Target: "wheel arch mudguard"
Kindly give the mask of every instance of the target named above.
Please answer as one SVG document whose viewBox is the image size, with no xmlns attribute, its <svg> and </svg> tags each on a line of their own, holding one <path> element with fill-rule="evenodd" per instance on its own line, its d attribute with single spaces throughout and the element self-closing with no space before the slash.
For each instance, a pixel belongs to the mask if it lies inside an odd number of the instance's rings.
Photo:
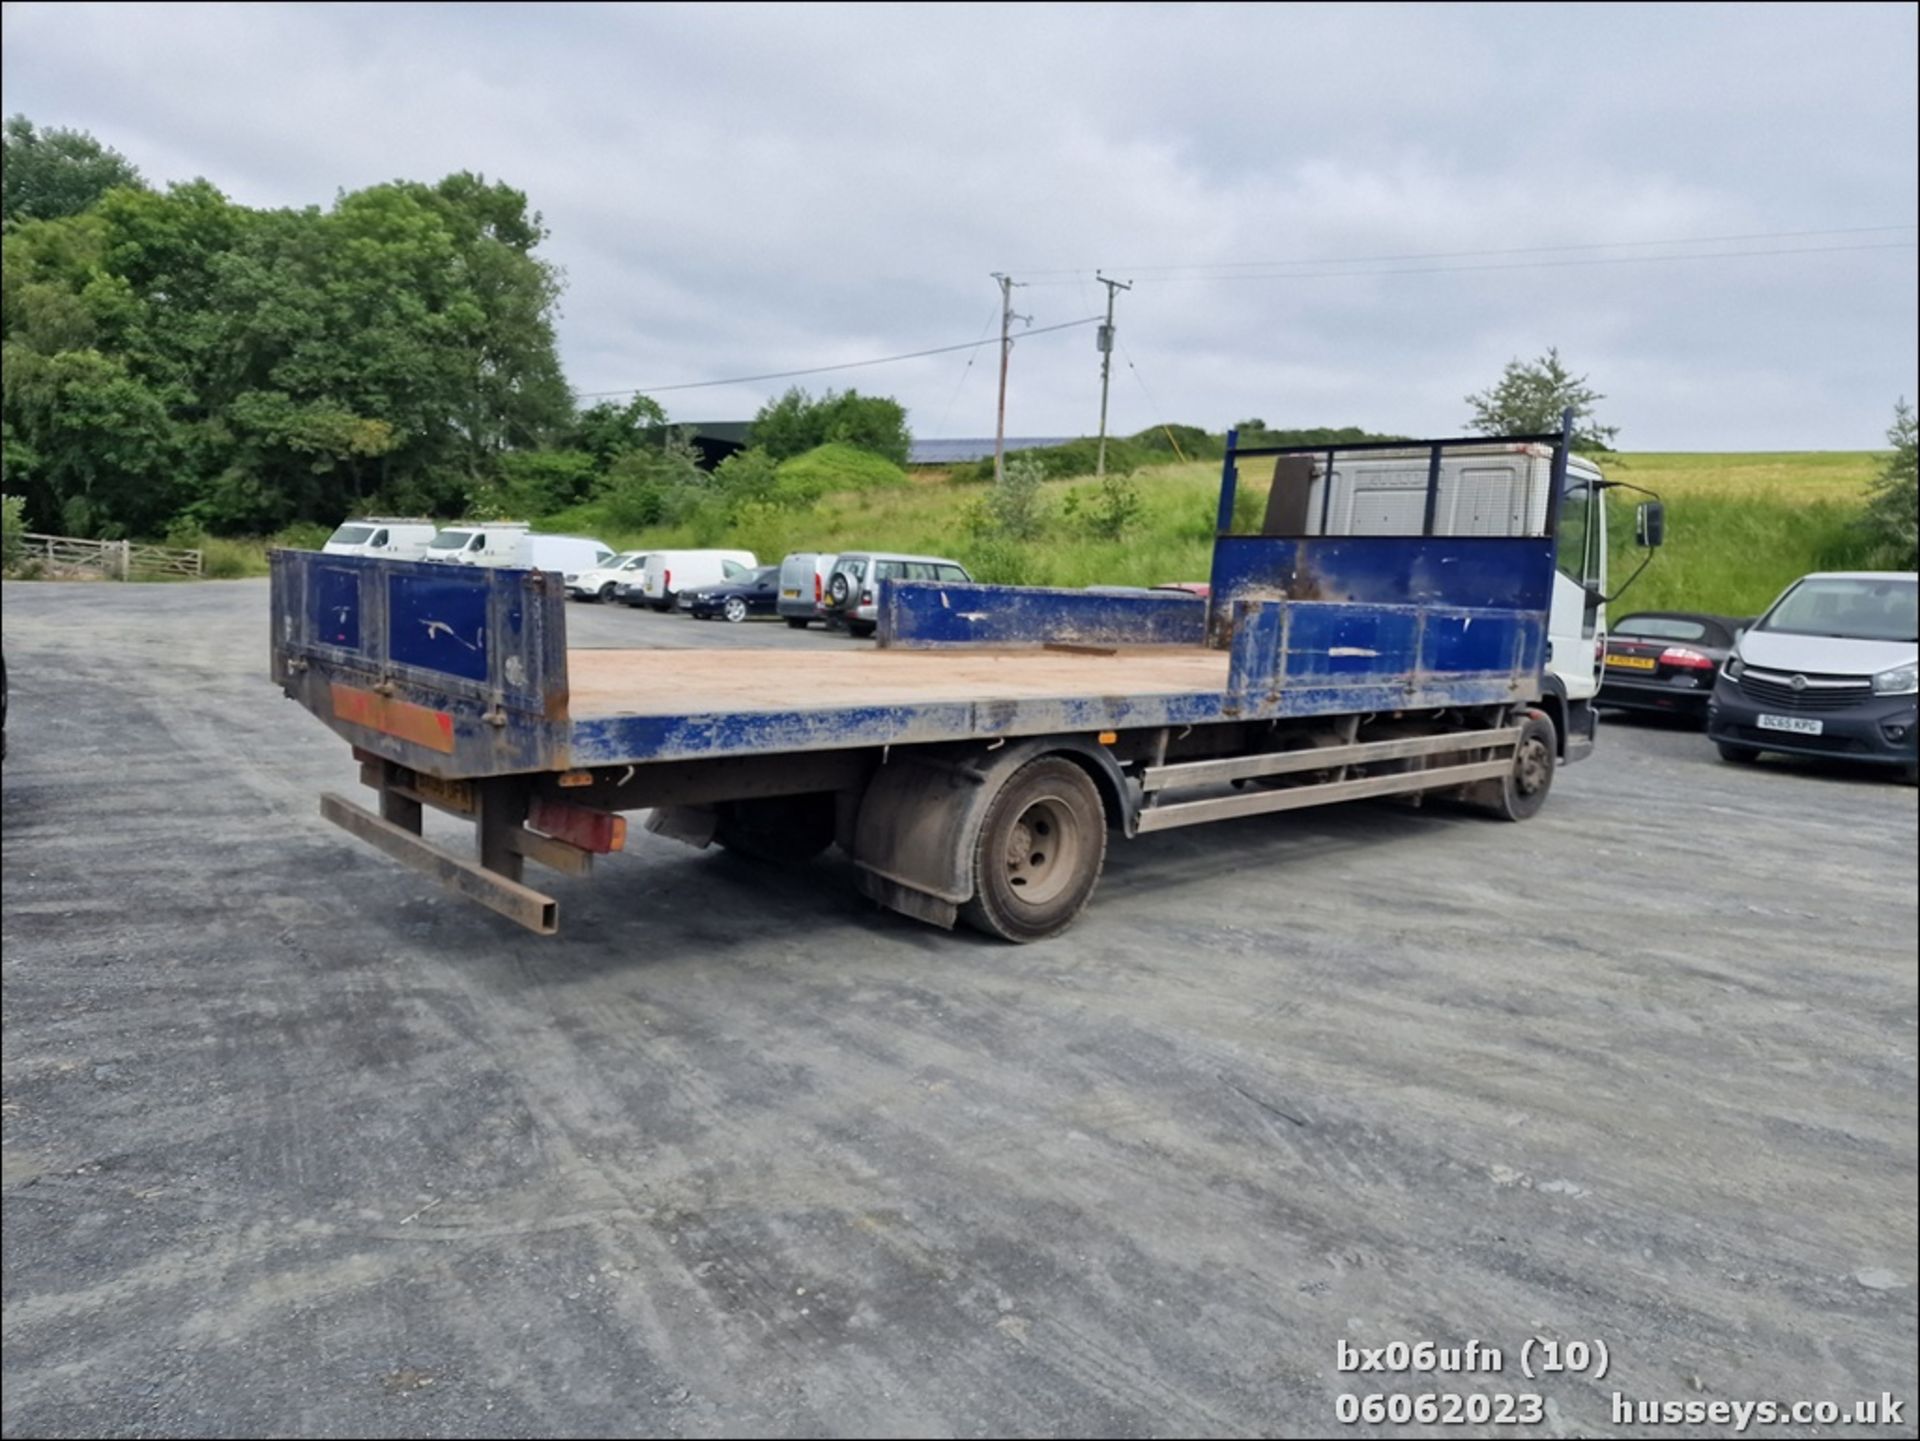
<svg viewBox="0 0 1920 1441">
<path fill-rule="evenodd" d="M 1131 834 L 1138 805 L 1137 791 L 1106 748 L 1087 738 L 1040 737 L 993 747 L 941 747 L 895 753 L 875 773 L 864 794 L 855 823 L 851 851 L 863 893 L 891 909 L 951 929 L 961 905 L 974 897 L 973 852 L 992 801 L 1006 781 L 1027 762 L 1047 755 L 1063 755 L 1086 770 L 1100 793 L 1109 824 Z"/>
</svg>

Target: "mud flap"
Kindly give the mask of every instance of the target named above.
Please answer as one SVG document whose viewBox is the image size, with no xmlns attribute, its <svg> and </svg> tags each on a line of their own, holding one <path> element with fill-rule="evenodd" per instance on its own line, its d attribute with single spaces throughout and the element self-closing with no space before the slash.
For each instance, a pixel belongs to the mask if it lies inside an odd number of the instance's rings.
<svg viewBox="0 0 1920 1441">
<path fill-rule="evenodd" d="M 1043 737 L 990 750 L 966 748 L 897 754 L 873 774 L 856 818 L 850 851 L 863 893 L 888 908 L 951 929 L 961 905 L 973 898 L 973 853 L 991 801 L 1008 778 L 1030 760 L 1045 754 L 1066 754 L 1087 764 L 1108 806 L 1129 792 L 1116 762 L 1105 748 L 1082 738 Z"/>
<path fill-rule="evenodd" d="M 713 843 L 718 824 L 718 810 L 713 806 L 671 805 L 653 808 L 645 824 L 648 831 L 703 850 Z"/>
</svg>

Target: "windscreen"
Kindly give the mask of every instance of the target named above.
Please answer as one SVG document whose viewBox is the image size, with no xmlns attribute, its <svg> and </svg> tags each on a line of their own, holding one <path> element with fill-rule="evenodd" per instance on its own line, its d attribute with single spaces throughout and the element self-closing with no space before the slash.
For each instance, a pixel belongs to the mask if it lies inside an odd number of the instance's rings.
<svg viewBox="0 0 1920 1441">
<path fill-rule="evenodd" d="M 328 544 L 357 545 L 364 544 L 372 534 L 372 528 L 366 525 L 344 524 L 336 529 L 329 538 Z"/>
<path fill-rule="evenodd" d="M 1888 577 L 1822 577 L 1800 581 L 1757 626 L 1759 630 L 1789 634 L 1912 643 L 1916 638 L 1916 583 L 1910 579 Z"/>
<path fill-rule="evenodd" d="M 1643 615 L 1623 618 L 1614 624 L 1613 631 L 1617 636 L 1680 641 L 1718 641 L 1723 638 L 1716 633 L 1717 629 L 1701 621 L 1678 617 Z"/>
<path fill-rule="evenodd" d="M 472 533 L 464 530 L 449 530 L 438 533 L 428 545 L 428 550 L 457 550 L 463 547 Z"/>
</svg>

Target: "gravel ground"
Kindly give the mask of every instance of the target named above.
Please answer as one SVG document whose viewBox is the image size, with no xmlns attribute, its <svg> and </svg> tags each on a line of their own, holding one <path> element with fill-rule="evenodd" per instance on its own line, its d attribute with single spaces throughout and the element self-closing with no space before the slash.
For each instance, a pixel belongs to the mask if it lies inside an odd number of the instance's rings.
<svg viewBox="0 0 1920 1441">
<path fill-rule="evenodd" d="M 1721 765 L 1697 732 L 1617 723 L 1526 825 L 1370 805 L 1225 823 L 1118 845 L 1090 912 L 1058 941 L 1019 949 L 919 926 L 858 899 L 844 862 L 778 872 L 641 835 L 590 879 L 541 878 L 562 903 L 564 934 L 543 941 L 451 897 L 318 820 L 316 793 L 355 787 L 348 749 L 267 682 L 264 581 L 172 586 L 6 585 L 3 629 L 14 694 L 4 775 L 4 1428 L 6 1435 L 1329 1434 L 1342 1392 L 1538 1393 L 1539 1427 L 1424 1428 L 1434 1434 L 1642 1434 L 1610 1402 L 1905 1399 L 1912 1435 L 1916 1358 L 1916 815 L 1914 790 L 1849 770 Z M 847 646 L 844 638 L 575 607 L 583 644 Z M 1500 1373 L 1383 1377 L 1336 1370 L 1339 1342 L 1500 1346 Z M 1520 1375 L 1526 1338 L 1605 1343 L 1608 1375 Z"/>
</svg>

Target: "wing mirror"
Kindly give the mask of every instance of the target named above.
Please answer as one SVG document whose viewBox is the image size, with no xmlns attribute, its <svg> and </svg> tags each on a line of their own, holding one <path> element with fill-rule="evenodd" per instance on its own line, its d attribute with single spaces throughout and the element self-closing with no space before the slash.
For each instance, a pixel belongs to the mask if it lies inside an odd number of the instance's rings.
<svg viewBox="0 0 1920 1441">
<path fill-rule="evenodd" d="M 1643 549 L 1653 549 L 1662 546 L 1664 538 L 1664 504 L 1658 500 L 1642 501 L 1636 508 L 1636 544 Z"/>
</svg>

